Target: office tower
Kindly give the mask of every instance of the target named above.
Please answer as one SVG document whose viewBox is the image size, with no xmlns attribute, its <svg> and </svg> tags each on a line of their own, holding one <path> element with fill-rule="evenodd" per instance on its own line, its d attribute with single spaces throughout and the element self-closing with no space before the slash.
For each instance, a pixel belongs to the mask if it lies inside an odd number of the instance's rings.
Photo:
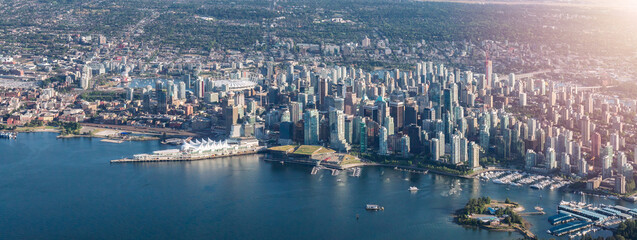
<svg viewBox="0 0 637 240">
<path fill-rule="evenodd" d="M 439 141 L 439 146 L 440 152 L 443 156 L 445 153 L 445 145 L 446 143 L 445 138 L 445 134 L 443 132 L 439 131 L 438 133 L 437 131 L 437 136 L 436 136 Z"/>
<path fill-rule="evenodd" d="M 615 151 L 619 151 L 621 146 L 619 134 L 617 132 L 610 134 L 610 141 L 612 146 Z"/>
<path fill-rule="evenodd" d="M 412 103 L 405 106 L 404 121 L 404 126 L 408 126 L 412 124 L 417 124 L 418 122 L 418 106 L 414 103 L 412 101 Z"/>
<path fill-rule="evenodd" d="M 132 101 L 134 98 L 134 89 L 129 87 L 130 88 L 126 88 L 126 98 L 128 101 Z"/>
<path fill-rule="evenodd" d="M 332 109 L 329 114 L 330 134 L 330 146 L 334 149 L 341 151 L 346 151 L 349 147 L 345 140 L 344 121 L 344 115 L 342 111 Z"/>
<path fill-rule="evenodd" d="M 591 123 L 589 118 L 590 117 L 586 116 L 582 119 L 581 128 L 581 132 L 583 142 L 588 145 L 590 140 Z"/>
<path fill-rule="evenodd" d="M 325 103 L 325 98 L 328 94 L 328 83 L 327 79 L 321 78 L 319 82 L 319 103 L 320 109 L 326 109 L 326 107 L 324 107 Z"/>
<path fill-rule="evenodd" d="M 598 157 L 600 156 L 601 146 L 601 136 L 599 133 L 595 132 L 592 137 L 591 142 L 591 152 L 593 156 L 594 157 Z"/>
<path fill-rule="evenodd" d="M 157 89 L 156 92 L 158 105 L 157 106 L 157 111 L 160 113 L 166 113 L 168 109 L 168 98 L 167 89 Z"/>
<path fill-rule="evenodd" d="M 88 89 L 89 85 L 90 85 L 90 81 L 92 77 L 92 73 L 91 69 L 88 65 L 84 65 L 82 69 L 80 81 L 80 88 L 84 89 L 84 90 Z"/>
<path fill-rule="evenodd" d="M 493 77 L 492 61 L 491 60 L 487 60 L 485 66 L 485 77 L 486 79 L 484 88 L 489 89 L 490 89 L 493 81 L 492 77 Z"/>
<path fill-rule="evenodd" d="M 297 102 L 291 102 L 290 105 L 290 117 L 292 122 L 295 123 L 302 119 L 303 106 L 301 103 Z"/>
<path fill-rule="evenodd" d="M 378 96 L 377 100 L 374 103 L 375 108 L 376 106 L 377 113 L 374 119 L 374 121 L 382 125 L 384 123 L 383 122 L 387 116 L 388 110 L 387 102 L 384 100 L 382 96 Z"/>
<path fill-rule="evenodd" d="M 178 83 L 178 91 L 177 98 L 181 100 L 186 99 L 186 83 L 182 81 Z"/>
<path fill-rule="evenodd" d="M 289 109 L 284 109 L 282 113 L 281 112 L 280 122 L 291 122 L 291 118 Z"/>
<path fill-rule="evenodd" d="M 410 139 L 408 135 L 403 135 L 403 136 L 400 141 L 401 143 L 401 153 L 403 157 L 409 157 L 410 149 Z"/>
<path fill-rule="evenodd" d="M 460 159 L 460 136 L 454 134 L 451 138 L 451 164 L 457 165 L 461 162 Z"/>
<path fill-rule="evenodd" d="M 195 87 L 194 92 L 196 97 L 199 98 L 203 98 L 205 90 L 205 84 L 203 80 L 201 79 L 197 79 L 195 82 Z"/>
<path fill-rule="evenodd" d="M 151 97 L 151 92 L 149 91 L 145 88 L 142 89 L 143 99 L 143 106 L 145 110 L 145 111 L 150 112 L 152 107 L 151 105 L 151 101 L 152 95 Z"/>
<path fill-rule="evenodd" d="M 600 153 L 602 160 L 602 175 L 605 179 L 606 178 L 610 177 L 612 174 L 611 169 L 612 171 L 613 163 L 613 158 L 615 155 L 613 152 L 613 148 L 610 144 L 606 144 L 602 150 L 602 153 Z"/>
<path fill-rule="evenodd" d="M 564 152 L 562 153 L 560 153 L 560 168 L 562 173 L 565 174 L 570 174 L 570 155 Z"/>
<path fill-rule="evenodd" d="M 553 170 L 557 168 L 557 164 L 556 153 L 554 149 L 549 147 L 546 151 L 545 157 L 547 160 L 547 164 L 546 166 L 548 170 Z"/>
<path fill-rule="evenodd" d="M 226 106 L 224 110 L 224 114 L 226 125 L 226 130 L 228 130 L 229 131 L 232 127 L 233 125 L 237 124 L 238 118 L 238 108 L 235 106 Z"/>
<path fill-rule="evenodd" d="M 592 114 L 594 112 L 593 99 L 592 95 L 589 94 L 586 98 L 585 101 L 584 106 L 585 104 L 585 112 L 588 114 Z"/>
<path fill-rule="evenodd" d="M 527 170 L 530 169 L 536 165 L 537 155 L 532 149 L 527 149 L 527 151 L 525 156 L 526 160 L 525 163 L 525 167 Z"/>
<path fill-rule="evenodd" d="M 388 136 L 394 135 L 395 134 L 394 127 L 395 126 L 393 117 L 389 116 L 386 116 L 384 122 L 383 120 L 383 125 L 386 129 L 387 127 Z"/>
<path fill-rule="evenodd" d="M 616 162 L 619 170 L 620 169 L 627 164 L 627 158 L 625 153 L 623 152 L 619 152 L 617 153 Z"/>
<path fill-rule="evenodd" d="M 534 91 L 535 93 L 535 89 L 534 82 L 535 82 L 533 78 L 529 78 L 527 81 L 527 87 L 526 91 L 530 94 L 533 95 Z"/>
<path fill-rule="evenodd" d="M 403 126 L 404 122 L 404 116 L 405 110 L 404 103 L 402 102 L 395 102 L 393 101 L 389 103 L 390 111 L 390 116 L 393 118 L 394 122 L 394 130 L 401 130 Z"/>
<path fill-rule="evenodd" d="M 552 90 L 550 94 L 549 95 L 549 106 L 555 106 L 556 104 L 556 93 Z"/>
<path fill-rule="evenodd" d="M 614 189 L 616 193 L 621 194 L 626 194 L 626 181 L 625 176 L 621 175 L 619 175 L 615 177 L 615 184 Z"/>
<path fill-rule="evenodd" d="M 578 161 L 578 174 L 581 175 L 586 175 L 588 171 L 588 168 L 587 163 L 585 159 L 581 158 L 581 159 L 576 161 Z"/>
<path fill-rule="evenodd" d="M 525 107 L 527 104 L 527 97 L 526 93 L 520 93 L 519 96 L 519 106 L 521 107 Z"/>
<path fill-rule="evenodd" d="M 509 86 L 510 88 L 514 88 L 516 83 L 516 77 L 515 73 L 510 73 L 509 76 L 508 80 Z"/>
<path fill-rule="evenodd" d="M 379 131 L 379 154 L 382 155 L 388 155 L 388 146 L 387 139 L 388 137 L 387 128 L 383 127 L 381 127 Z"/>
<path fill-rule="evenodd" d="M 319 120 L 318 111 L 315 109 L 310 109 L 305 111 L 303 116 L 304 124 L 304 143 L 307 145 L 319 145 Z"/>
<path fill-rule="evenodd" d="M 488 131 L 486 130 L 481 130 L 479 134 L 479 138 L 480 146 L 486 151 L 489 149 L 490 143 L 489 144 L 490 139 L 490 135 Z"/>
<path fill-rule="evenodd" d="M 440 160 L 440 156 L 444 153 L 441 153 L 440 148 L 440 143 L 438 139 L 437 138 L 433 138 L 430 142 L 430 149 L 433 161 L 438 161 Z"/>
<path fill-rule="evenodd" d="M 359 140 L 360 138 L 360 149 L 361 153 L 365 153 L 367 149 L 367 126 L 364 120 L 360 122 L 359 131 L 360 135 Z"/>
<path fill-rule="evenodd" d="M 474 142 L 469 142 L 468 150 L 469 160 L 468 159 L 471 168 L 474 169 L 480 168 L 480 162 L 479 164 L 480 156 L 480 146 Z"/>
</svg>

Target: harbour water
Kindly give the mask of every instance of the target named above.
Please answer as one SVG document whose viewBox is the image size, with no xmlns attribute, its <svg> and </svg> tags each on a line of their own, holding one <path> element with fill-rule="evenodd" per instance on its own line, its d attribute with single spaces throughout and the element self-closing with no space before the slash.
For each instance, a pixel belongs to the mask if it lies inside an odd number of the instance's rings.
<svg viewBox="0 0 637 240">
<path fill-rule="evenodd" d="M 522 237 L 518 233 L 496 232 L 461 227 L 453 223 L 452 212 L 463 207 L 470 197 L 488 196 L 502 201 L 507 197 L 533 211 L 534 206 L 542 206 L 548 214 L 524 217 L 534 226 L 530 229 L 542 239 L 555 238 L 545 233 L 550 226 L 546 218 L 556 213 L 557 205 L 561 200 L 582 201 L 582 196 L 558 191 L 532 189 L 527 186 L 507 186 L 471 179 L 461 179 L 433 174 L 422 175 L 378 167 L 363 167 L 359 177 L 352 177 L 346 170 L 333 177 L 329 171 L 320 171 L 315 175 L 310 174 L 312 167 L 262 161 L 258 155 L 243 156 L 188 162 L 110 164 L 109 160 L 175 147 L 161 144 L 157 141 L 111 143 L 89 138 L 55 139 L 56 133 L 26 133 L 13 140 L 0 139 L 0 229 L 3 239 L 354 239 L 516 239 Z M 619 200 L 587 198 L 590 203 L 620 204 L 633 209 L 637 205 Z M 364 211 L 367 202 L 384 206 L 384 211 L 372 212 Z M 411 186 L 419 187 L 419 191 L 411 193 L 407 189 Z"/>
</svg>

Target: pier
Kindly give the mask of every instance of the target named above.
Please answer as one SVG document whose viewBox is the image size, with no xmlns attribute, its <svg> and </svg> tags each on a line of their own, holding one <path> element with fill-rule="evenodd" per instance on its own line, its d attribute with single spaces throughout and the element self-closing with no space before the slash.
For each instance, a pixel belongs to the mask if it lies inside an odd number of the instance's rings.
<svg viewBox="0 0 637 240">
<path fill-rule="evenodd" d="M 126 158 L 114 160 L 109 161 L 112 163 L 124 163 L 147 162 L 162 162 L 185 161 L 191 161 L 211 159 L 218 158 L 236 156 L 257 154 L 262 152 L 263 149 L 254 149 L 256 150 L 251 150 L 239 152 L 227 152 L 216 154 L 192 155 L 188 155 L 178 156 L 167 158 L 159 158 L 137 159 Z"/>
<path fill-rule="evenodd" d="M 315 168 L 314 166 L 311 172 L 312 175 L 315 175 L 319 172 L 318 171 L 322 169 L 322 167 L 315 166 Z"/>
<path fill-rule="evenodd" d="M 527 212 L 519 213 L 520 216 L 525 216 L 538 215 L 542 215 L 547 214 L 543 211 L 538 211 L 536 212 Z"/>
</svg>

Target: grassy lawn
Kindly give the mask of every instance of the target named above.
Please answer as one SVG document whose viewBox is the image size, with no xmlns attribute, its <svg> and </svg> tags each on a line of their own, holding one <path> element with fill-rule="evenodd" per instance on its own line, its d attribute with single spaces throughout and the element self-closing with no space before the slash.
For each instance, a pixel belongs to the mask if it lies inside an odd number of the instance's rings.
<svg viewBox="0 0 637 240">
<path fill-rule="evenodd" d="M 268 150 L 273 151 L 277 151 L 286 152 L 290 150 L 291 149 L 295 148 L 295 146 L 293 145 L 285 145 L 283 146 L 277 146 L 269 148 L 268 149 Z"/>
<path fill-rule="evenodd" d="M 360 159 L 357 158 L 351 155 L 345 155 L 343 161 L 342 160 L 341 165 L 343 165 L 359 163 L 361 162 Z"/>
<path fill-rule="evenodd" d="M 306 155 L 311 155 L 321 148 L 322 148 L 321 146 L 307 145 L 303 145 L 296 149 L 295 154 Z M 331 150 L 332 152 L 334 151 L 332 150 Z"/>
<path fill-rule="evenodd" d="M 333 153 L 336 151 L 328 148 L 322 148 L 320 149 L 316 152 L 314 153 L 319 154 L 329 153 Z"/>
</svg>

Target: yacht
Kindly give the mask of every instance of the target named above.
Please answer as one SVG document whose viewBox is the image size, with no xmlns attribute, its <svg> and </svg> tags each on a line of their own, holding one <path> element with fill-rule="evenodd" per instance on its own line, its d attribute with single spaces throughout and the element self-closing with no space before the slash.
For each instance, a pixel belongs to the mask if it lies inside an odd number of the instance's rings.
<svg viewBox="0 0 637 240">
<path fill-rule="evenodd" d="M 411 191 L 418 191 L 419 189 L 418 188 L 414 186 L 410 186 L 408 190 Z"/>
<path fill-rule="evenodd" d="M 375 211 L 384 210 L 384 207 L 374 204 L 367 204 L 366 206 L 366 210 Z"/>
</svg>

